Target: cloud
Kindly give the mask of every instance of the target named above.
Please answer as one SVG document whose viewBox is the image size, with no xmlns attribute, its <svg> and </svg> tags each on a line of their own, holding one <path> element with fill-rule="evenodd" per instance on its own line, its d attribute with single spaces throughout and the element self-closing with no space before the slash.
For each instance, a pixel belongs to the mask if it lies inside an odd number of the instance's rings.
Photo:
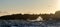
<svg viewBox="0 0 60 27">
<path fill-rule="evenodd" d="M 10 14 L 8 12 L 4 11 L 0 11 L 0 16 L 6 15 Z"/>
<path fill-rule="evenodd" d="M 0 15 L 1 13 L 8 14 L 8 12 L 4 11 L 0 11 Z"/>
</svg>

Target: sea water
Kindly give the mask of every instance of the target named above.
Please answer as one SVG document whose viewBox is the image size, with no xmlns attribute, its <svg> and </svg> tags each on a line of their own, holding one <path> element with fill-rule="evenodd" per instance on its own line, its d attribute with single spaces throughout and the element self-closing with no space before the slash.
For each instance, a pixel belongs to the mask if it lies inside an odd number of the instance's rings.
<svg viewBox="0 0 60 27">
<path fill-rule="evenodd" d="M 34 21 L 34 22 L 22 20 L 0 20 L 0 27 L 60 27 L 60 22 L 52 21 L 40 21 L 42 22 L 38 21 Z"/>
</svg>

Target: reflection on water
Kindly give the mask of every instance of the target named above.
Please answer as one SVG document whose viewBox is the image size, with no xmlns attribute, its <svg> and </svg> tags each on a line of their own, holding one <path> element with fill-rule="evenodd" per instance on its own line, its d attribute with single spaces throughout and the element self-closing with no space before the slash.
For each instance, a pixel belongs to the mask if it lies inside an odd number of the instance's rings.
<svg viewBox="0 0 60 27">
<path fill-rule="evenodd" d="M 0 27 L 60 27 L 60 22 L 52 21 L 45 21 L 41 22 L 37 21 L 33 22 L 29 21 L 31 22 L 28 21 L 20 20 L 0 20 Z"/>
</svg>

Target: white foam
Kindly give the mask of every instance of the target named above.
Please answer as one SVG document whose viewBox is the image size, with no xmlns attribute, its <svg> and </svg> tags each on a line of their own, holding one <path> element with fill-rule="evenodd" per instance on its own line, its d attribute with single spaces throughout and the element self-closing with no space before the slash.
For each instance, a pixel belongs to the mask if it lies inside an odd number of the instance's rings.
<svg viewBox="0 0 60 27">
<path fill-rule="evenodd" d="M 42 17 L 40 15 L 38 18 L 34 20 L 29 20 L 28 18 L 28 21 L 43 21 Z"/>
</svg>

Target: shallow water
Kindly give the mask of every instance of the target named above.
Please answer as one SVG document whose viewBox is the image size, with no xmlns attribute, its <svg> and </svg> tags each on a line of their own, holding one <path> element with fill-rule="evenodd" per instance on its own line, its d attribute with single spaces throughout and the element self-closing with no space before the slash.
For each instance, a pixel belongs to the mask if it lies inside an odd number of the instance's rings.
<svg viewBox="0 0 60 27">
<path fill-rule="evenodd" d="M 37 22 L 39 21 L 34 22 L 21 20 L 0 20 L 0 27 L 60 27 L 60 22 L 53 21 L 49 21 Z"/>
</svg>

